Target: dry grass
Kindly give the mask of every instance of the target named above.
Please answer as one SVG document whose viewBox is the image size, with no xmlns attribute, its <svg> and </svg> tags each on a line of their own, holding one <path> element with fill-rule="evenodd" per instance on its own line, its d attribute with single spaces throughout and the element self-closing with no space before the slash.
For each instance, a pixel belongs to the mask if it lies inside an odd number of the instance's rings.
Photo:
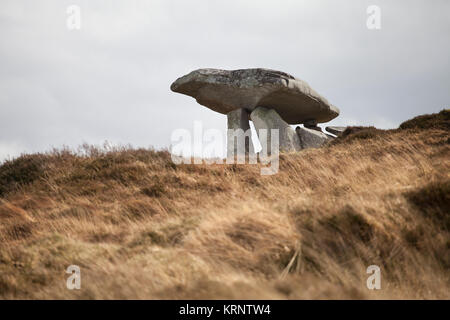
<svg viewBox="0 0 450 320">
<path fill-rule="evenodd" d="M 167 152 L 129 149 L 104 151 L 87 147 L 83 156 L 65 150 L 19 157 L 0 166 L 0 296 L 5 299 L 20 298 L 96 298 L 210 298 L 305 299 L 450 298 L 450 199 L 448 111 L 442 111 L 437 125 L 429 117 L 425 120 L 433 125 L 420 125 L 420 118 L 398 130 L 382 131 L 361 128 L 349 132 L 328 147 L 281 155 L 279 174 L 261 177 L 258 165 L 173 165 Z M 380 265 L 382 272 L 382 291 L 366 289 L 366 267 L 373 264 Z M 66 268 L 73 264 L 81 266 L 82 290 L 66 290 Z"/>
</svg>

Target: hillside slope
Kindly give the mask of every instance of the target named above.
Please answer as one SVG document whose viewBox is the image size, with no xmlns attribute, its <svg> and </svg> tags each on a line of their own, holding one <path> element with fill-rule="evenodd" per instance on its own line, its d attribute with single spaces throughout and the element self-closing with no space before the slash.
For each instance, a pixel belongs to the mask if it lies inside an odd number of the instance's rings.
<svg viewBox="0 0 450 320">
<path fill-rule="evenodd" d="M 259 165 L 173 165 L 168 152 L 126 149 L 105 151 L 86 147 L 84 156 L 65 150 L 42 154 L 25 155 L 2 164 L 0 170 L 0 298 L 224 298 L 303 299 L 450 298 L 450 160 L 449 110 L 437 114 L 420 117 L 404 123 L 400 129 L 386 131 L 369 128 L 349 128 L 344 136 L 326 147 L 281 155 L 279 174 L 261 177 Z M 81 267 L 81 290 L 67 290 L 65 270 L 70 264 Z M 381 267 L 381 290 L 368 290 L 366 269 L 370 264 Z"/>
</svg>

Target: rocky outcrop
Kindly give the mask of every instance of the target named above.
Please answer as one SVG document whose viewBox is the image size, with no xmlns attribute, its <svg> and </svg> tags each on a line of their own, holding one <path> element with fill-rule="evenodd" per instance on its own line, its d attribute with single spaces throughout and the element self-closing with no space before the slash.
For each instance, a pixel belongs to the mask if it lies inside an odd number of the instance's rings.
<svg viewBox="0 0 450 320">
<path fill-rule="evenodd" d="M 331 137 L 322 132 L 315 129 L 303 128 L 299 126 L 295 130 L 299 138 L 299 141 L 301 149 L 314 148 L 315 148 L 319 147 L 323 145 L 328 141 L 332 139 Z"/>
</svg>

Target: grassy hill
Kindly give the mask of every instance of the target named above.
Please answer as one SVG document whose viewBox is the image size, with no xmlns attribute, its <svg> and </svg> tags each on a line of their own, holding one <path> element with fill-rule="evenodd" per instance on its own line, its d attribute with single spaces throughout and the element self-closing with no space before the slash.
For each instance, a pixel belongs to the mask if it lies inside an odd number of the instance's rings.
<svg viewBox="0 0 450 320">
<path fill-rule="evenodd" d="M 399 129 L 385 131 L 372 128 L 349 128 L 341 138 L 322 148 L 281 155 L 279 174 L 261 177 L 259 165 L 174 165 L 166 151 L 122 149 L 106 151 L 86 146 L 84 156 L 64 149 L 48 153 L 25 155 L 0 165 L 0 298 L 219 298 L 306 299 L 450 298 L 450 110 L 444 110 L 438 114 L 422 116 L 403 123 Z M 70 264 L 81 267 L 81 290 L 67 290 L 65 270 Z M 381 290 L 368 290 L 366 269 L 370 264 L 381 267 Z"/>
</svg>

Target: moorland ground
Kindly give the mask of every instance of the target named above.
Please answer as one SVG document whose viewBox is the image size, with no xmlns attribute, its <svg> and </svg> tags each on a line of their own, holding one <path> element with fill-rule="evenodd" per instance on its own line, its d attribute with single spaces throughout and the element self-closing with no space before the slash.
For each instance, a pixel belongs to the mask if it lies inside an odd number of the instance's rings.
<svg viewBox="0 0 450 320">
<path fill-rule="evenodd" d="M 351 128 L 341 137 L 324 147 L 280 155 L 280 173 L 270 176 L 260 176 L 260 165 L 174 165 L 167 151 L 121 148 L 108 150 L 85 146 L 83 154 L 65 150 L 19 156 L 0 165 L 0 299 L 111 298 L 213 299 L 218 298 L 305 299 L 450 298 L 450 179 L 449 175 L 450 111 L 444 110 L 438 114 L 422 116 L 403 123 L 397 130 L 378 130 L 374 128 Z M 77 264 L 81 269 L 81 290 L 66 289 L 66 267 Z M 381 290 L 368 290 L 366 269 L 370 264 L 381 267 Z"/>
</svg>

